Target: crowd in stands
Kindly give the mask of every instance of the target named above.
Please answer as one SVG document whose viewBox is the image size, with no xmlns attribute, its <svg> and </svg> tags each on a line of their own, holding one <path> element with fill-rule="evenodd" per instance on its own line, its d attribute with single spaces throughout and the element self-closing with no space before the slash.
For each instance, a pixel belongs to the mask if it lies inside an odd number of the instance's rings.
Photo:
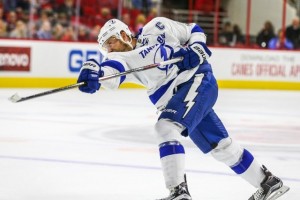
<svg viewBox="0 0 300 200">
<path fill-rule="evenodd" d="M 108 19 L 117 18 L 118 10 L 118 0 L 89 0 L 81 1 L 80 6 L 76 7 L 76 0 L 0 0 L 0 38 L 32 39 L 47 40 L 76 41 L 96 41 L 99 32 L 101 28 Z M 130 9 L 123 8 L 122 18 L 129 26 L 133 33 L 136 33 L 140 27 L 153 18 L 156 14 L 154 9 L 151 9 L 151 1 L 149 0 L 147 4 L 140 2 L 146 2 L 139 0 L 132 0 Z"/>
<path fill-rule="evenodd" d="M 293 19 L 292 23 L 285 28 L 285 30 L 281 29 L 281 28 L 276 32 L 273 25 L 270 21 L 266 21 L 261 29 L 255 37 L 255 40 L 252 46 L 256 47 L 272 49 L 300 49 L 300 21 L 297 17 Z M 229 22 L 227 22 L 223 25 L 223 29 L 219 35 L 219 44 L 223 46 L 245 46 L 245 37 L 242 33 L 238 25 L 233 25 Z"/>
<path fill-rule="evenodd" d="M 118 17 L 118 0 L 82 0 L 80 6 L 76 7 L 76 0 L 0 0 L 0 38 L 7 38 L 49 40 L 74 41 L 88 41 L 95 42 L 99 32 L 104 23 L 109 19 Z M 281 29 L 276 32 L 272 23 L 269 20 L 264 23 L 263 27 L 251 42 L 256 47 L 274 49 L 300 49 L 300 25 L 299 18 L 295 18 L 289 26 L 284 30 Z M 121 15 L 121 20 L 127 24 L 133 33 L 137 33 L 139 29 L 157 15 L 151 0 L 131 0 L 127 6 L 123 7 Z M 224 46 L 237 47 L 246 45 L 246 38 L 238 25 L 230 22 L 225 22 L 218 36 L 218 45 Z M 197 0 L 195 3 L 195 8 L 209 12 L 214 10 L 213 4 L 202 3 L 205 2 L 211 2 L 206 0 Z"/>
</svg>

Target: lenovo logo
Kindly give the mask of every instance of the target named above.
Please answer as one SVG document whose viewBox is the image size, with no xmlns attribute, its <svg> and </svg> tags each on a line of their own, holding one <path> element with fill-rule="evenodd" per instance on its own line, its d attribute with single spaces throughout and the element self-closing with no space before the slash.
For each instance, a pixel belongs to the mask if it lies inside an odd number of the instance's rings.
<svg viewBox="0 0 300 200">
<path fill-rule="evenodd" d="M 30 48 L 24 47 L 0 47 L 0 71 L 30 71 L 30 64 L 31 59 Z"/>
</svg>

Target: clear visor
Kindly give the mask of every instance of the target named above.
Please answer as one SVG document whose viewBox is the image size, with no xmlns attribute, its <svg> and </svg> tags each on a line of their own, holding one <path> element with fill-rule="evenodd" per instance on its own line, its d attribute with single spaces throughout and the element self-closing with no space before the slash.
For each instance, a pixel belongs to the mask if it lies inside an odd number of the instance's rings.
<svg viewBox="0 0 300 200">
<path fill-rule="evenodd" d="M 105 51 L 108 52 L 112 45 L 113 45 L 120 39 L 115 36 L 111 36 L 113 37 L 108 38 L 103 44 L 101 48 Z"/>
</svg>

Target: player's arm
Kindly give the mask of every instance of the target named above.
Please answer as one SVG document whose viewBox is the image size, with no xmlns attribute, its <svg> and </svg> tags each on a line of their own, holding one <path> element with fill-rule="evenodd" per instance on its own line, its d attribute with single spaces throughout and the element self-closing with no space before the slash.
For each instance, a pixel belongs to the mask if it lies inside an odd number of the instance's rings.
<svg viewBox="0 0 300 200">
<path fill-rule="evenodd" d="M 181 69 L 190 69 L 200 65 L 211 56 L 211 52 L 208 48 L 206 44 L 206 37 L 201 27 L 196 24 L 192 24 L 188 25 L 189 29 L 190 29 L 190 33 L 188 38 L 187 45 L 181 48 L 176 52 L 173 55 L 174 58 L 181 57 L 183 57 L 183 60 L 177 63 L 177 66 Z"/>
<path fill-rule="evenodd" d="M 96 61 L 94 59 L 90 59 L 83 63 L 77 82 L 85 82 L 86 84 L 79 87 L 79 90 L 86 93 L 94 93 L 98 90 L 99 90 L 101 86 L 108 89 L 117 89 L 121 83 L 125 80 L 126 76 L 116 77 L 117 78 L 107 80 L 100 83 L 99 84 L 99 79 L 100 77 L 118 73 L 123 72 L 125 71 L 124 64 L 122 61 L 113 60 L 109 60 L 105 61 L 100 64 Z"/>
<path fill-rule="evenodd" d="M 165 24 L 170 31 L 180 42 L 180 44 L 184 46 L 178 51 L 174 53 L 173 57 L 183 57 L 184 59 L 178 63 L 178 67 L 182 69 L 189 69 L 197 66 L 202 63 L 211 56 L 211 52 L 208 48 L 206 44 L 206 36 L 202 28 L 198 25 L 194 23 L 187 24 L 175 21 L 165 18 L 160 18 L 160 19 L 164 25 Z"/>
<path fill-rule="evenodd" d="M 120 60 L 108 60 L 102 63 L 101 64 L 101 68 L 103 71 L 104 76 L 108 76 L 110 75 L 124 72 L 125 70 L 126 63 Z M 102 86 L 107 89 L 111 89 L 113 90 L 119 88 L 119 86 L 123 83 L 126 78 L 125 74 L 124 76 L 117 77 L 112 79 L 109 79 L 105 81 L 103 81 Z"/>
</svg>

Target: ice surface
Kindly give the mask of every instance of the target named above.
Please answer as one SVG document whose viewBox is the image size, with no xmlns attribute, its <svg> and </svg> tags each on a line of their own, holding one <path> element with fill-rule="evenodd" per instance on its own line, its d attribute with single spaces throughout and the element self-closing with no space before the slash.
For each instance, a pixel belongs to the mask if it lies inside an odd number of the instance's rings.
<svg viewBox="0 0 300 200">
<path fill-rule="evenodd" d="M 0 200 L 117 200 L 152 200 L 166 196 L 168 192 L 164 186 L 157 147 L 153 130 L 157 117 L 156 111 L 149 101 L 145 90 L 132 90 L 102 91 L 92 95 L 80 93 L 77 89 L 30 100 L 20 103 L 12 103 L 7 99 L 17 92 L 22 96 L 26 96 L 45 91 L 36 89 L 0 89 Z M 281 200 L 300 200 L 300 92 L 283 91 L 229 90 L 220 90 L 219 97 L 215 110 L 223 121 L 231 135 L 254 154 L 259 161 L 264 164 L 274 173 L 283 179 L 284 183 L 292 188 Z M 216 161 L 209 155 L 203 155 L 188 138 L 183 138 L 183 142 L 186 147 L 186 163 L 187 175 L 190 191 L 194 200 L 243 200 L 247 199 L 256 190 L 224 165 Z"/>
</svg>

